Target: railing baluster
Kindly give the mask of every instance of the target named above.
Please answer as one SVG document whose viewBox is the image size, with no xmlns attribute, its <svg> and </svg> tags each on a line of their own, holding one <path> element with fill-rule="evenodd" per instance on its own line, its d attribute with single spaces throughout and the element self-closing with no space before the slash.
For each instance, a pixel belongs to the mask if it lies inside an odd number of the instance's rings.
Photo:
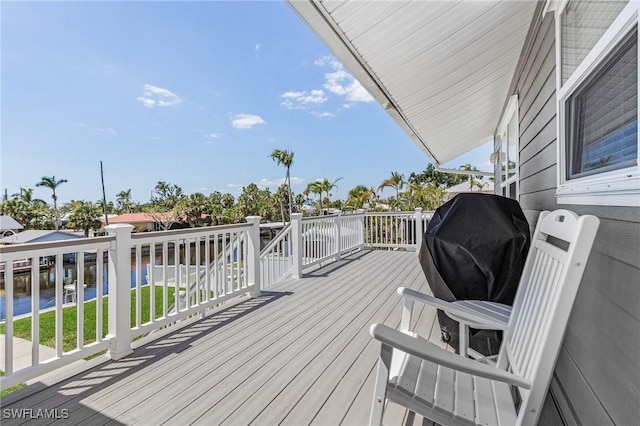
<svg viewBox="0 0 640 426">
<path fill-rule="evenodd" d="M 141 264 L 141 245 L 136 243 L 135 248 L 135 263 L 136 267 L 135 280 L 136 280 L 135 287 L 136 302 L 135 307 L 135 317 L 136 319 L 135 324 L 136 328 L 139 328 L 142 322 L 142 306 L 141 283 L 141 273 L 142 269 Z"/>
<path fill-rule="evenodd" d="M 210 279 L 211 269 L 210 236 L 209 234 L 204 237 L 205 249 L 205 300 L 208 301 L 212 299 L 211 294 L 211 277 Z"/>
<path fill-rule="evenodd" d="M 156 289 L 155 282 L 155 275 L 156 267 L 155 260 L 156 256 L 155 243 L 151 243 L 149 247 L 149 266 L 150 264 L 149 272 L 147 276 L 147 284 L 149 287 L 149 300 L 150 306 L 149 313 L 149 322 L 154 322 L 156 318 L 155 314 L 156 304 L 155 293 Z"/>
<path fill-rule="evenodd" d="M 174 288 L 175 292 L 174 296 L 175 304 L 175 313 L 180 313 L 180 287 L 181 283 L 180 264 L 180 246 L 179 239 L 176 238 L 173 242 L 174 244 L 174 270 L 175 274 L 174 279 Z"/>
<path fill-rule="evenodd" d="M 192 296 L 191 269 L 191 242 L 190 238 L 184 238 L 185 252 L 185 274 L 186 279 L 184 283 L 185 287 L 186 295 L 186 306 L 187 310 L 191 308 L 193 304 L 192 302 L 193 294 Z"/>
<path fill-rule="evenodd" d="M 55 260 L 55 284 L 56 300 L 55 323 L 56 356 L 61 357 L 63 353 L 63 275 L 64 271 L 63 266 L 63 254 L 57 254 Z"/>
<path fill-rule="evenodd" d="M 102 342 L 103 338 L 103 317 L 104 313 L 103 306 L 103 295 L 104 275 L 103 271 L 104 265 L 104 250 L 98 250 L 96 256 L 97 256 L 96 261 L 96 342 Z"/>
<path fill-rule="evenodd" d="M 11 375 L 13 372 L 13 311 L 14 285 L 13 262 L 14 261 L 10 260 L 5 263 L 5 318 L 5 365 L 4 369 L 6 375 Z"/>
<path fill-rule="evenodd" d="M 39 364 L 40 323 L 39 319 L 40 311 L 40 305 L 39 301 L 40 297 L 39 272 L 39 257 L 31 257 L 31 286 L 32 308 L 32 328 L 31 345 L 32 365 L 34 366 Z M 7 287 L 7 281 L 5 281 L 5 287 Z"/>
<path fill-rule="evenodd" d="M 76 290 L 75 288 L 76 295 L 77 329 L 77 349 L 82 349 L 84 345 L 84 261 L 85 251 L 77 251 L 77 273 Z"/>
<path fill-rule="evenodd" d="M 196 295 L 195 300 L 196 306 L 201 304 L 201 289 L 202 291 L 200 280 L 200 267 L 201 263 L 200 254 L 200 242 L 201 244 L 200 238 L 194 238 L 195 248 L 195 289 Z"/>
<path fill-rule="evenodd" d="M 164 241 L 162 246 L 163 264 L 163 315 L 165 319 L 168 315 L 168 276 L 167 278 L 168 270 L 168 241 Z"/>
</svg>

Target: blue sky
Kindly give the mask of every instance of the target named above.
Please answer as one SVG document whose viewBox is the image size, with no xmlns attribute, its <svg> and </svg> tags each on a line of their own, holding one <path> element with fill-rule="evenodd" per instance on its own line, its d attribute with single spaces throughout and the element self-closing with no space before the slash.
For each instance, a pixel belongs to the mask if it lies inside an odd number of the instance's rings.
<svg viewBox="0 0 640 426">
<path fill-rule="evenodd" d="M 267 157 L 274 148 L 294 150 L 292 189 L 299 194 L 310 181 L 325 177 L 332 181 L 342 176 L 336 196 L 343 198 L 354 185 L 377 186 L 395 170 L 405 174 L 425 169 L 429 160 L 329 52 L 325 46 L 284 2 L 5 2 L 0 3 L 2 40 L 0 186 L 11 194 L 23 187 L 34 187 L 43 175 L 69 180 L 58 191 L 60 203 L 75 199 L 96 200 L 101 197 L 99 161 L 103 160 L 107 198 L 113 200 L 119 191 L 131 188 L 134 201 L 147 202 L 155 184 L 161 180 L 181 186 L 186 193 L 229 192 L 237 196 L 242 187 L 252 182 L 275 189 L 282 180 L 284 169 Z M 485 146 L 444 166 L 456 167 L 466 162 L 488 171 L 491 146 Z M 44 188 L 35 188 L 34 196 L 48 200 L 51 194 Z"/>
</svg>

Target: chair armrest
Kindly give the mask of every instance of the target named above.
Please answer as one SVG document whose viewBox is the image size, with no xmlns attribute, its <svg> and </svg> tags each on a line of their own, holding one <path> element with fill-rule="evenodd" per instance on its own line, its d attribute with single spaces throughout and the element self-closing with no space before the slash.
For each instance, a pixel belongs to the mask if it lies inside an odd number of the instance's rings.
<svg viewBox="0 0 640 426">
<path fill-rule="evenodd" d="M 443 311 L 448 314 L 455 315 L 455 320 L 461 322 L 465 322 L 475 326 L 475 328 L 484 328 L 477 325 L 485 325 L 489 329 L 506 330 L 507 324 L 496 320 L 490 317 L 460 305 L 456 304 L 403 287 L 399 287 L 397 291 L 401 296 L 409 299 L 418 302 L 432 306 Z"/>
<path fill-rule="evenodd" d="M 422 341 L 382 324 L 373 324 L 370 329 L 371 336 L 387 345 L 407 353 L 442 366 L 473 375 L 511 384 L 524 389 L 531 389 L 531 382 L 525 378 L 521 377 L 487 364 L 481 363 L 472 359 L 464 358 L 450 352 L 444 350 L 431 343 Z"/>
</svg>

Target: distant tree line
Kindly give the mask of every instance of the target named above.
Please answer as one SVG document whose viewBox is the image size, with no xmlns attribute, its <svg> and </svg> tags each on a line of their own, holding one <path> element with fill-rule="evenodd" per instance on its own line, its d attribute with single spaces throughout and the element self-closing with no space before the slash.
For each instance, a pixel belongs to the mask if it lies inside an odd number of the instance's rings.
<svg viewBox="0 0 640 426">
<path fill-rule="evenodd" d="M 471 188 L 475 185 L 481 188 L 480 176 L 441 173 L 430 163 L 423 172 L 409 174 L 408 178 L 397 172 L 393 172 L 377 186 L 358 185 L 349 190 L 346 200 L 332 198 L 341 178 L 330 180 L 325 178 L 309 183 L 301 193 L 296 194 L 291 188 L 291 170 L 295 153 L 287 150 L 274 150 L 269 157 L 286 168 L 284 183 L 274 192 L 267 188 L 260 188 L 254 183 L 245 186 L 237 198 L 229 193 L 213 192 L 207 195 L 199 192 L 187 194 L 177 185 L 162 181 L 157 182 L 149 201 L 142 203 L 133 201 L 130 188 L 116 193 L 115 202 L 109 201 L 106 206 L 107 214 L 147 213 L 166 230 L 172 226 L 193 227 L 239 223 L 244 222 L 247 216 L 258 215 L 265 221 L 279 221 L 288 222 L 292 213 L 301 212 L 306 215 L 317 215 L 328 209 L 383 211 L 387 210 L 400 211 L 412 210 L 418 207 L 428 210 L 435 210 L 442 202 L 446 188 L 468 181 Z M 104 214 L 102 200 L 95 201 L 75 200 L 58 207 L 56 191 L 68 180 L 45 176 L 35 185 L 50 189 L 52 193 L 52 204 L 33 197 L 33 189 L 24 187 L 0 203 L 0 214 L 11 216 L 27 229 L 60 229 L 64 222 L 64 228 L 83 231 L 85 235 L 102 227 L 100 219 Z M 383 200 L 380 195 L 385 188 L 392 188 L 395 194 Z M 460 166 L 461 170 L 477 170 L 468 165 Z"/>
</svg>

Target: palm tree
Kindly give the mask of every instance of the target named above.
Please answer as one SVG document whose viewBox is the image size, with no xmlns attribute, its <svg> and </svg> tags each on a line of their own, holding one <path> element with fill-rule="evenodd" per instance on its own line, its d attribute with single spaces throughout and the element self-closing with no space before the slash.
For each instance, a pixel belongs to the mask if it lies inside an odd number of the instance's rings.
<svg viewBox="0 0 640 426">
<path fill-rule="evenodd" d="M 20 187 L 20 192 L 18 193 L 12 194 L 12 198 L 18 199 L 28 205 L 37 204 L 42 205 L 47 203 L 40 199 L 35 199 L 32 197 L 33 193 L 33 188 L 26 188 Z"/>
<path fill-rule="evenodd" d="M 177 185 L 168 183 L 164 181 L 160 181 L 155 185 L 154 190 L 156 196 L 152 196 L 151 202 L 161 208 L 166 210 L 170 210 L 174 208 L 177 202 L 185 197 L 185 195 L 181 187 Z"/>
<path fill-rule="evenodd" d="M 77 202 L 69 218 L 69 226 L 75 229 L 83 230 L 85 237 L 89 237 L 89 229 L 98 229 L 103 225 L 99 219 L 99 218 L 102 213 L 100 207 L 89 202 Z"/>
<path fill-rule="evenodd" d="M 39 183 L 35 183 L 37 187 L 43 186 L 52 190 L 52 195 L 54 211 L 55 221 L 55 229 L 58 230 L 59 228 L 59 221 L 57 205 L 57 201 L 56 188 L 62 184 L 68 181 L 65 179 L 56 180 L 55 176 L 48 177 L 44 175 Z"/>
<path fill-rule="evenodd" d="M 396 194 L 396 201 L 399 207 L 399 192 L 404 186 L 406 182 L 404 179 L 404 175 L 397 172 L 391 172 L 391 177 L 383 181 L 378 188 L 378 191 L 382 191 L 384 188 L 389 187 L 395 188 Z"/>
<path fill-rule="evenodd" d="M 116 196 L 116 202 L 118 203 L 119 209 L 128 213 L 131 213 L 132 207 L 131 193 L 131 189 L 127 189 L 129 190 L 124 190 L 119 192 Z"/>
<path fill-rule="evenodd" d="M 417 182 L 412 182 L 403 194 L 405 196 L 406 202 L 405 208 L 410 209 L 415 209 L 416 207 L 420 207 L 426 210 L 434 210 L 440 206 L 445 193 L 444 189 L 438 186 L 436 182 L 430 182 L 424 185 Z"/>
<path fill-rule="evenodd" d="M 375 195 L 373 188 L 368 188 L 363 185 L 358 185 L 349 191 L 347 200 L 345 203 L 345 205 L 357 210 L 358 209 L 364 208 L 365 205 L 371 206 L 373 198 Z"/>
<path fill-rule="evenodd" d="M 318 194 L 319 196 L 319 203 L 320 213 L 322 210 L 322 196 L 323 190 L 321 186 L 319 181 L 313 181 L 315 182 L 310 182 L 307 186 L 304 192 L 307 194 L 311 193 Z"/>
<path fill-rule="evenodd" d="M 184 215 L 187 222 L 193 227 L 205 226 L 206 221 L 203 217 L 210 211 L 210 203 L 206 196 L 202 193 L 196 192 L 184 198 L 177 203 L 176 207 L 179 214 Z"/>
<path fill-rule="evenodd" d="M 469 171 L 477 171 L 477 167 L 472 167 L 471 164 L 467 163 L 459 167 L 460 170 Z M 477 186 L 475 179 L 474 181 L 474 175 L 469 174 L 468 180 L 469 184 L 469 189 L 472 190 L 474 186 Z M 480 178 L 483 176 L 475 176 L 475 177 Z"/>
<path fill-rule="evenodd" d="M 286 169 L 285 181 L 287 185 L 289 197 L 289 216 L 291 219 L 292 209 L 292 196 L 291 192 L 290 171 L 291 166 L 293 162 L 294 156 L 294 152 L 292 151 L 278 149 L 274 149 L 270 155 L 271 159 L 277 162 L 278 165 L 284 165 Z M 284 217 L 283 220 L 284 223 Z"/>
<path fill-rule="evenodd" d="M 323 180 L 317 181 L 320 189 L 321 199 L 322 197 L 322 193 L 326 191 L 327 197 L 326 196 L 328 204 L 330 203 L 330 191 L 338 188 L 337 186 L 337 182 L 344 178 L 341 177 L 330 183 L 330 181 L 326 178 L 321 179 Z M 321 206 L 321 210 L 322 212 L 322 208 Z"/>
</svg>

